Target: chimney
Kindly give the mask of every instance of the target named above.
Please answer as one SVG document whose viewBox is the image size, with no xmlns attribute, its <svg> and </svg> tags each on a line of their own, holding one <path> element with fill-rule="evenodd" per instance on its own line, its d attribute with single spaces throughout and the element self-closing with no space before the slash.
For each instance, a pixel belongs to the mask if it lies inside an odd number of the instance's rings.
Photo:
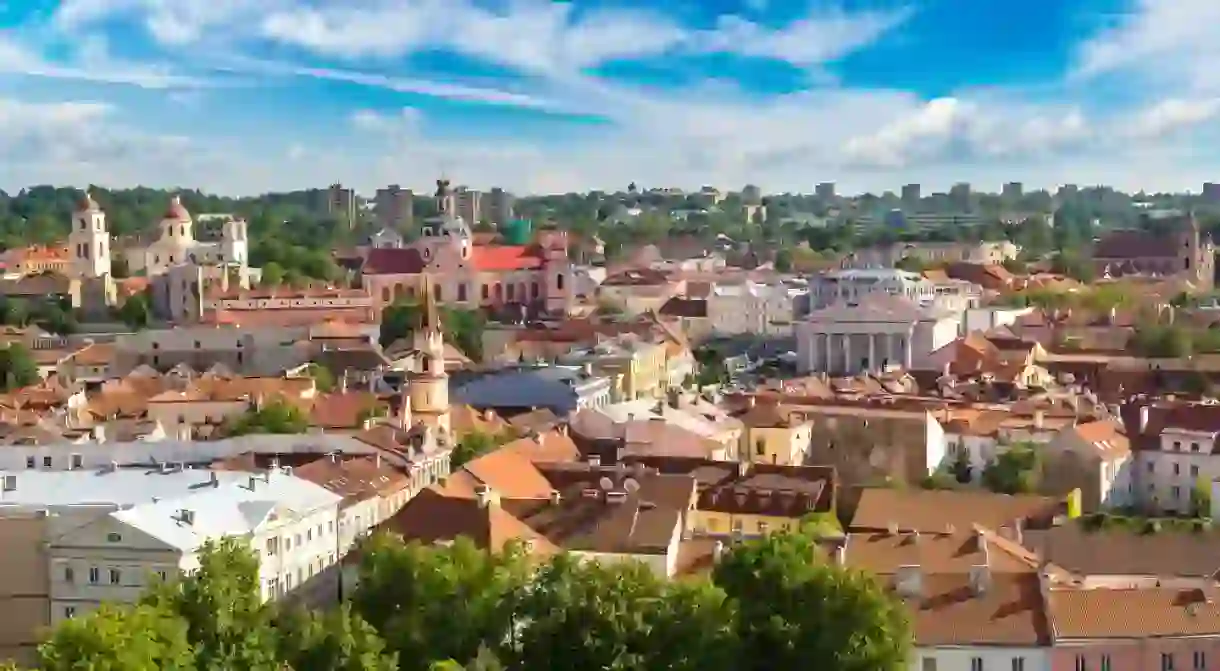
<svg viewBox="0 0 1220 671">
<path fill-rule="evenodd" d="M 559 490 L 552 490 L 550 493 L 550 503 L 553 505 L 559 505 L 562 500 L 562 496 Z"/>
<path fill-rule="evenodd" d="M 1144 405 L 1139 408 L 1139 432 L 1142 434 L 1146 432 L 1147 427 L 1149 420 L 1149 406 Z"/>
<path fill-rule="evenodd" d="M 901 598 L 918 598 L 922 596 L 923 592 L 923 577 L 920 565 L 904 565 L 897 567 L 894 576 L 895 589 Z"/>
<path fill-rule="evenodd" d="M 988 566 L 984 565 L 975 565 L 970 568 L 969 575 L 969 581 L 971 590 L 974 595 L 979 596 L 985 594 L 991 585 L 991 575 Z"/>
<path fill-rule="evenodd" d="M 1043 409 L 1036 409 L 1033 413 L 1033 429 L 1041 431 L 1044 427 L 1044 423 L 1045 415 Z"/>
<path fill-rule="evenodd" d="M 475 494 L 480 509 L 485 509 L 489 507 L 499 505 L 498 495 L 488 486 L 483 484 L 476 487 Z"/>
<path fill-rule="evenodd" d="M 211 487 L 215 488 L 219 487 L 219 482 L 217 474 L 215 471 L 209 471 L 209 479 L 208 483 Z"/>
<path fill-rule="evenodd" d="M 750 466 L 750 462 L 743 460 L 737 463 L 738 469 L 738 477 L 743 478 L 747 476 L 749 472 Z"/>
<path fill-rule="evenodd" d="M 17 491 L 17 475 L 5 475 L 3 478 L 2 491 L 6 492 Z"/>
<path fill-rule="evenodd" d="M 338 463 L 339 459 L 339 453 L 336 451 L 330 452 L 328 456 L 329 456 L 331 463 Z"/>
<path fill-rule="evenodd" d="M 182 509 L 180 512 L 180 518 L 181 522 L 189 526 L 193 525 L 195 518 L 195 511 L 190 509 Z"/>
<path fill-rule="evenodd" d="M 271 482 L 271 478 L 273 469 L 269 469 L 263 472 L 263 478 L 264 482 L 269 483 Z"/>
<path fill-rule="evenodd" d="M 589 466 L 594 467 L 600 467 L 601 463 L 600 455 L 595 454 L 591 454 L 587 456 L 586 460 Z"/>
<path fill-rule="evenodd" d="M 248 488 L 252 491 L 256 489 L 258 480 L 257 476 L 251 475 L 248 479 Z"/>
<path fill-rule="evenodd" d="M 754 408 L 756 404 L 756 397 L 752 395 L 747 398 L 747 408 Z"/>
<path fill-rule="evenodd" d="M 379 451 L 378 453 L 375 454 L 375 467 L 380 470 L 382 467 L 382 457 Z"/>
<path fill-rule="evenodd" d="M 723 541 L 716 540 L 714 544 L 713 549 L 713 559 L 715 563 L 719 563 L 723 555 L 724 551 L 724 545 Z"/>
</svg>

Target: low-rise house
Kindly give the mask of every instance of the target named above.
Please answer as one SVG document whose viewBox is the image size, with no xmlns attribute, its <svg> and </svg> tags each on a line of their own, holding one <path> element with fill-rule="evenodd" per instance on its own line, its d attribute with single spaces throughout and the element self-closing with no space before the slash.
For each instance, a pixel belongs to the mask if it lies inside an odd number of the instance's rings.
<svg viewBox="0 0 1220 671">
<path fill-rule="evenodd" d="M 787 407 L 776 404 L 763 403 L 755 405 L 737 418 L 744 427 L 740 450 L 740 460 L 752 462 L 785 465 L 800 465 L 808 463 L 813 427 L 813 422 L 797 407 Z"/>
<path fill-rule="evenodd" d="M 778 337 L 791 335 L 802 298 L 809 290 L 803 287 L 793 287 L 781 282 L 765 284 L 747 280 L 740 284 L 716 284 L 706 300 L 708 318 L 711 323 L 711 330 L 715 335 L 726 336 L 750 334 Z"/>
<path fill-rule="evenodd" d="M 662 457 L 690 457 L 714 460 L 734 460 L 738 457 L 736 445 L 728 445 L 668 422 L 662 416 L 652 415 L 630 416 L 624 421 L 617 421 L 594 409 L 579 411 L 572 416 L 569 428 L 573 438 L 580 447 L 583 454 L 597 457 L 598 463 L 617 464 L 631 457 L 651 456 Z"/>
<path fill-rule="evenodd" d="M 659 418 L 669 423 L 724 445 L 731 453 L 735 452 L 743 437 L 743 424 L 739 419 L 732 416 L 723 408 L 703 398 L 687 393 L 673 392 L 666 401 L 637 400 L 603 406 L 596 409 L 616 423 L 629 421 Z"/>
<path fill-rule="evenodd" d="M 582 368 L 588 367 L 594 374 L 608 378 L 614 383 L 610 399 L 615 402 L 645 398 L 662 398 L 670 387 L 669 351 L 664 340 L 648 340 L 634 336 L 621 336 L 612 340 L 603 340 L 590 347 L 575 347 L 559 358 L 557 364 Z"/>
<path fill-rule="evenodd" d="M 1134 471 L 1135 501 L 1150 510 L 1190 514 L 1193 504 L 1192 493 L 1200 483 L 1210 483 L 1220 477 L 1220 456 L 1217 452 L 1217 438 L 1220 434 L 1220 405 L 1167 401 L 1151 403 L 1138 400 L 1123 406 L 1121 415 L 1135 455 Z"/>
<path fill-rule="evenodd" d="M 834 466 L 844 486 L 849 487 L 886 482 L 916 485 L 938 470 L 946 459 L 946 436 L 940 423 L 929 411 L 921 409 L 896 409 L 855 405 L 802 405 L 799 410 L 812 424 L 809 455 L 806 463 Z"/>
<path fill-rule="evenodd" d="M 1107 419 L 1074 424 L 1061 430 L 1043 449 L 1043 472 L 1040 485 L 1043 491 L 1064 494 L 1073 490 L 1080 490 L 1083 511 L 1092 512 L 1109 508 L 1122 508 L 1134 505 L 1137 501 L 1135 489 L 1135 459 L 1121 421 Z"/>
<path fill-rule="evenodd" d="M 50 625 L 97 608 L 103 602 L 132 602 L 152 583 L 198 569 L 198 552 L 205 543 L 229 536 L 244 540 L 258 553 L 262 596 L 269 600 L 292 592 L 316 602 L 333 601 L 338 595 L 338 578 L 328 570 L 339 560 L 335 544 L 339 496 L 280 470 L 253 472 L 219 472 L 166 468 L 0 472 L 0 500 L 8 516 L 20 513 L 41 513 L 38 531 L 2 523 L 6 556 L 29 558 L 33 542 L 43 562 L 8 563 L 1 593 L 44 593 L 38 609 L 49 614 Z"/>
</svg>

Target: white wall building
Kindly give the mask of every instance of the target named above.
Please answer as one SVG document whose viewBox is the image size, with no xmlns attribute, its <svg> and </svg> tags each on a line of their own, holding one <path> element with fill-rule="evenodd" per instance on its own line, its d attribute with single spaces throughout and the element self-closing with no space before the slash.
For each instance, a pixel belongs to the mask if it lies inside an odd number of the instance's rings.
<svg viewBox="0 0 1220 671">
<path fill-rule="evenodd" d="M 957 318 L 934 310 L 922 308 L 909 299 L 886 295 L 872 295 L 858 301 L 847 301 L 812 312 L 807 319 L 796 325 L 797 367 L 803 372 L 824 372 L 833 374 L 852 375 L 865 371 L 881 370 L 888 366 L 897 366 L 908 369 L 919 367 L 931 353 L 946 345 L 957 337 L 959 322 Z"/>
<path fill-rule="evenodd" d="M 810 287 L 813 308 L 820 308 L 846 301 L 859 301 L 868 296 L 878 294 L 903 297 L 915 303 L 931 301 L 936 297 L 936 285 L 926 280 L 916 273 L 900 270 L 867 268 L 834 271 L 812 278 Z"/>
<path fill-rule="evenodd" d="M 807 293 L 807 289 L 792 287 L 783 283 L 765 284 L 747 280 L 744 284 L 715 285 L 707 299 L 707 313 L 713 332 L 718 335 L 730 335 L 753 334 L 782 337 L 791 335 L 799 300 Z"/>
<path fill-rule="evenodd" d="M 228 537 L 243 539 L 258 553 L 263 598 L 274 599 L 327 573 L 340 560 L 338 525 L 341 497 L 324 488 L 291 475 L 291 469 L 273 468 L 263 472 L 215 471 L 170 468 L 149 470 L 144 468 L 95 471 L 0 471 L 0 509 L 45 511 L 49 519 L 45 543 L 48 565 L 51 624 L 90 611 L 107 601 L 133 602 L 155 581 L 198 569 L 199 551 L 205 543 Z M 319 598 L 337 596 L 337 581 L 329 595 L 309 591 Z"/>
</svg>

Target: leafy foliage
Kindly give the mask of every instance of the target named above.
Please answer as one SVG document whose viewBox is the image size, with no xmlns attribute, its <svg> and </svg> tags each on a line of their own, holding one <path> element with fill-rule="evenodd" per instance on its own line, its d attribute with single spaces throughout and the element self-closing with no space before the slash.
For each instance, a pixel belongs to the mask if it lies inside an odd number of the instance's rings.
<svg viewBox="0 0 1220 671">
<path fill-rule="evenodd" d="M 763 670 L 804 667 L 816 660 L 817 668 L 832 671 L 895 671 L 908 668 L 911 646 L 911 632 L 906 610 L 869 576 L 819 560 L 820 550 L 812 538 L 797 534 L 774 534 L 736 546 L 715 568 L 713 581 L 740 608 L 735 627 L 740 648 L 738 663 L 730 668 Z"/>
<path fill-rule="evenodd" d="M 252 409 L 230 421 L 227 427 L 228 434 L 234 436 L 257 433 L 272 434 L 294 434 L 305 433 L 309 427 L 309 419 L 302 410 L 281 400 L 275 400 L 255 409 Z"/>
<path fill-rule="evenodd" d="M 508 435 L 493 435 L 478 431 L 472 431 L 463 435 L 450 456 L 452 469 L 456 469 L 474 459 L 495 449 L 512 437 Z"/>
<path fill-rule="evenodd" d="M 446 341 L 451 343 L 472 359 L 479 360 L 482 356 L 482 337 L 485 324 L 485 317 L 478 311 L 441 307 L 440 312 Z M 381 345 L 386 346 L 402 338 L 410 336 L 422 322 L 423 310 L 419 303 L 408 301 L 400 301 L 383 309 L 380 336 Z"/>
<path fill-rule="evenodd" d="M 95 612 L 62 622 L 39 649 L 39 667 L 45 671 L 76 671 L 84 669 L 103 671 L 229 671 L 233 669 L 256 671 L 323 671 L 391 671 L 398 668 L 394 656 L 384 652 L 385 644 L 370 626 L 346 608 L 315 614 L 292 611 L 277 613 L 275 605 L 262 603 L 258 559 L 242 542 L 231 539 L 202 548 L 197 572 L 156 586 L 138 603 L 126 606 L 106 605 Z"/>
<path fill-rule="evenodd" d="M 1008 494 L 1031 493 L 1036 491 L 1040 480 L 1042 463 L 1042 458 L 1037 445 L 1030 443 L 1019 443 L 1011 446 L 985 467 L 982 473 L 983 484 L 993 492 Z"/>
<path fill-rule="evenodd" d="M 134 330 L 142 329 L 148 326 L 152 319 L 151 299 L 147 293 L 143 292 L 131 296 L 117 309 L 116 316 L 125 324 Z"/>
<path fill-rule="evenodd" d="M 0 389 L 7 391 L 24 387 L 37 383 L 40 379 L 37 365 L 28 349 L 20 343 L 12 343 L 0 348 Z"/>
</svg>

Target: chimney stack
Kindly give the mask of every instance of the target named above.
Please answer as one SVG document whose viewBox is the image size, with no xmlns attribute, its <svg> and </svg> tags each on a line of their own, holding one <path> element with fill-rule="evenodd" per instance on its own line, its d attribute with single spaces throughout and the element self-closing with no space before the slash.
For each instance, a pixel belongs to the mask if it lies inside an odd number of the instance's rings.
<svg viewBox="0 0 1220 671">
<path fill-rule="evenodd" d="M 1041 409 L 1036 409 L 1033 413 L 1033 428 L 1037 430 L 1042 430 L 1044 427 L 1045 412 Z"/>
<path fill-rule="evenodd" d="M 498 504 L 498 495 L 487 485 L 483 484 L 476 487 L 475 494 L 480 509 L 484 509 Z"/>
<path fill-rule="evenodd" d="M 970 587 L 973 594 L 977 596 L 983 595 L 990 588 L 991 582 L 991 575 L 988 566 L 984 565 L 975 565 L 970 568 L 969 577 Z"/>
<path fill-rule="evenodd" d="M 895 587 L 898 594 L 904 598 L 920 598 L 923 594 L 923 580 L 922 571 L 920 565 L 904 565 L 897 568 L 894 575 Z"/>
<path fill-rule="evenodd" d="M 559 490 L 552 490 L 550 494 L 550 503 L 553 505 L 559 505 L 562 500 L 562 496 Z"/>
</svg>

